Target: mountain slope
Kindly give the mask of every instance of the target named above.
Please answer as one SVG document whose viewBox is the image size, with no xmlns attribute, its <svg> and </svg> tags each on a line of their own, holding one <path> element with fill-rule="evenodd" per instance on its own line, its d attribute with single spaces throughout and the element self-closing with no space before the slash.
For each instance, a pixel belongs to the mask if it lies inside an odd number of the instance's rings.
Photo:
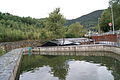
<svg viewBox="0 0 120 80">
<path fill-rule="evenodd" d="M 96 26 L 98 22 L 98 19 L 101 15 L 104 10 L 99 10 L 92 12 L 88 14 L 75 19 L 69 20 L 68 19 L 65 25 L 67 26 L 68 25 L 72 25 L 70 24 L 77 22 L 81 22 L 79 23 L 87 28 Z"/>
</svg>

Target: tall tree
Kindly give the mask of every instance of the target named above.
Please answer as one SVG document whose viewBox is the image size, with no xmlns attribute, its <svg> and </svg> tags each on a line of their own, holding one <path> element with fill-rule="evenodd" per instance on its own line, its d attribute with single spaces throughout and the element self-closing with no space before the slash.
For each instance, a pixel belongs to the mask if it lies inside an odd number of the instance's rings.
<svg viewBox="0 0 120 80">
<path fill-rule="evenodd" d="M 120 28 L 120 0 L 111 0 L 112 4 L 111 2 L 110 7 L 107 8 L 109 9 L 106 9 L 103 13 L 101 17 L 100 23 L 101 29 L 105 32 L 109 31 L 110 29 L 109 25 L 107 24 L 110 22 L 112 22 L 112 18 L 111 15 L 112 17 L 111 12 L 111 7 L 113 11 L 114 22 L 115 26 L 115 30 L 119 30 Z M 111 26 L 111 28 L 112 28 L 112 27 Z"/>
<path fill-rule="evenodd" d="M 48 19 L 47 17 L 46 25 L 46 29 L 49 29 L 47 30 L 52 32 L 54 36 L 53 39 L 60 38 L 61 38 L 65 35 L 63 33 L 64 29 L 63 31 L 64 27 L 65 20 L 63 16 L 60 12 L 60 8 L 56 8 L 53 12 L 50 13 Z"/>
<path fill-rule="evenodd" d="M 110 30 L 110 26 L 107 24 L 111 22 L 111 15 L 110 17 L 111 13 L 110 15 L 110 10 L 108 9 L 103 12 L 99 22 L 100 22 L 100 26 L 101 28 L 100 29 L 105 32 L 109 31 Z"/>
</svg>

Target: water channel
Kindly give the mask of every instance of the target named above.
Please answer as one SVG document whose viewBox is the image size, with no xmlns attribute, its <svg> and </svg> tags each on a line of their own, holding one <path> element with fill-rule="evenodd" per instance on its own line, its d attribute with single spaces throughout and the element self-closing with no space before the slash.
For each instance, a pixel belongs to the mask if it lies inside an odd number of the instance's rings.
<svg viewBox="0 0 120 80">
<path fill-rule="evenodd" d="M 24 55 L 22 59 L 21 65 L 19 70 L 18 75 L 16 80 L 120 80 L 120 55 L 114 54 L 116 53 L 104 52 L 77 52 L 75 53 L 80 55 L 75 56 L 77 55 Z"/>
</svg>

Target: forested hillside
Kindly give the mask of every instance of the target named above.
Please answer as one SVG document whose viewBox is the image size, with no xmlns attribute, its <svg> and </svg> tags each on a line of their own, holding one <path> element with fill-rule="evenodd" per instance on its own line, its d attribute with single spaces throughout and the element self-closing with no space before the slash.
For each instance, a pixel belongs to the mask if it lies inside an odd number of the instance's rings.
<svg viewBox="0 0 120 80">
<path fill-rule="evenodd" d="M 15 16 L 11 14 L 7 13 L 1 13 L 0 11 L 0 42 L 10 41 L 27 40 L 39 40 L 43 41 L 55 39 L 59 38 L 68 37 L 82 37 L 84 34 L 86 30 L 84 30 L 84 27 L 79 23 L 74 23 L 69 26 L 65 27 L 64 25 L 66 21 L 62 14 L 60 12 L 60 8 L 56 8 L 54 11 L 49 14 L 49 17 L 42 19 L 36 19 L 29 17 L 23 17 Z M 77 29 L 77 33 L 76 31 Z"/>
<path fill-rule="evenodd" d="M 75 19 L 69 20 L 68 19 L 65 25 L 70 25 L 76 22 L 80 22 L 79 23 L 87 28 L 94 27 L 96 26 L 98 22 L 98 18 L 100 18 L 103 11 L 104 10 L 99 10 L 95 11 L 86 15 L 80 17 Z"/>
<path fill-rule="evenodd" d="M 39 39 L 40 32 L 40 28 L 44 26 L 43 25 L 42 20 L 38 20 L 30 17 L 20 17 L 12 15 L 8 13 L 0 13 L 0 41 L 15 41 L 20 40 L 35 39 Z"/>
<path fill-rule="evenodd" d="M 97 11 L 96 11 L 87 15 L 85 15 L 81 17 L 74 20 L 66 21 L 62 14 L 59 13 L 59 11 L 61 10 L 57 9 L 50 13 L 48 18 L 41 19 L 37 19 L 29 17 L 23 17 L 15 16 L 11 14 L 7 13 L 1 13 L 0 11 L 0 42 L 5 41 L 10 41 L 27 40 L 50 40 L 58 38 L 68 37 L 72 38 L 73 37 L 82 37 L 87 30 L 84 28 L 89 27 L 93 27 L 97 24 L 97 20 L 100 15 L 102 11 L 103 10 Z M 65 24 L 67 24 L 67 27 L 65 27 Z M 81 21 L 80 23 L 78 22 Z M 77 29 L 77 33 L 76 31 Z M 66 22 L 68 23 L 65 23 Z"/>
</svg>

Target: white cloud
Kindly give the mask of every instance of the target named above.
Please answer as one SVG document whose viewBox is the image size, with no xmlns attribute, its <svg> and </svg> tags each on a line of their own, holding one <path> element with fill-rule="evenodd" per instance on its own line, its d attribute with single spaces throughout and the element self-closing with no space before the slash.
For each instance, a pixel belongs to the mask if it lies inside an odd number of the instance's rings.
<svg viewBox="0 0 120 80">
<path fill-rule="evenodd" d="M 108 1 L 110 0 L 0 0 L 0 11 L 3 12 L 8 12 L 15 15 L 24 16 L 29 16 L 37 18 L 41 18 L 48 17 L 49 13 L 53 11 L 55 8 L 59 7 L 61 8 L 61 12 L 67 19 L 71 19 L 76 18 L 91 12 L 96 10 L 103 9 L 107 8 L 108 6 Z"/>
</svg>

